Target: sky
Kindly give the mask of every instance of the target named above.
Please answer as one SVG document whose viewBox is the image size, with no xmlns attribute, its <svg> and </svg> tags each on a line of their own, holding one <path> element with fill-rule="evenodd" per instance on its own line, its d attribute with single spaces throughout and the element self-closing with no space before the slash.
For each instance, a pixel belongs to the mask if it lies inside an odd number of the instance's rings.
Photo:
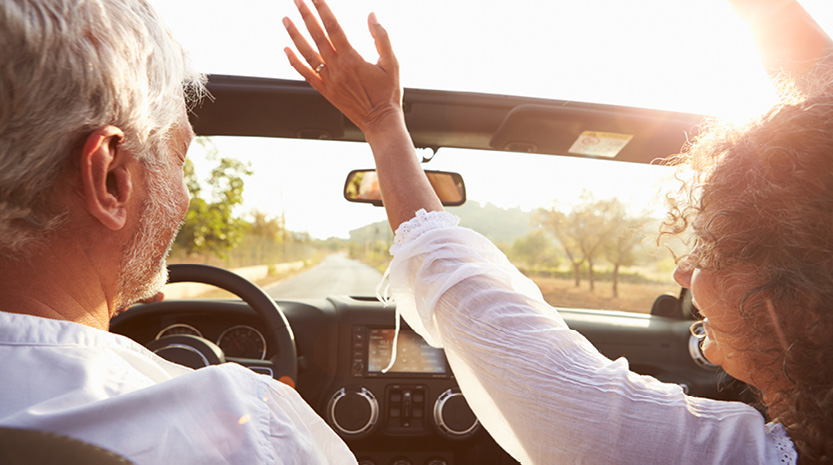
<svg viewBox="0 0 833 465">
<path fill-rule="evenodd" d="M 750 34 L 725 0 L 584 0 L 580 1 L 522 0 L 503 2 L 428 0 L 330 0 L 331 5 L 355 47 L 370 61 L 376 61 L 375 50 L 366 28 L 366 15 L 373 10 L 388 30 L 401 65 L 402 84 L 406 87 L 498 93 L 645 107 L 715 115 L 736 120 L 764 110 L 774 102 L 773 90 L 760 64 Z M 384 218 L 384 210 L 366 205 L 347 205 L 340 195 L 344 177 L 350 169 L 371 167 L 373 159 L 366 144 L 253 139 L 218 138 L 214 141 L 221 153 L 249 161 L 257 174 L 246 181 L 246 210 L 259 209 L 273 215 L 285 214 L 289 229 L 309 232 L 313 237 L 346 236 L 349 230 Z M 554 203 L 569 203 L 589 187 L 597 197 L 631 197 L 633 209 L 656 209 L 658 185 L 667 185 L 669 172 L 658 167 L 547 156 L 512 157 L 512 176 L 507 176 L 506 154 L 442 150 L 426 168 L 459 170 L 466 180 L 470 199 L 529 209 Z M 281 50 L 291 43 L 280 22 L 283 15 L 301 23 L 291 1 L 156 0 L 156 5 L 201 72 L 299 79 Z M 830 33 L 833 13 L 828 0 L 806 0 L 802 3 Z M 199 147 L 194 143 L 189 154 L 201 166 Z M 622 179 L 633 179 L 635 183 L 624 185 Z"/>
</svg>

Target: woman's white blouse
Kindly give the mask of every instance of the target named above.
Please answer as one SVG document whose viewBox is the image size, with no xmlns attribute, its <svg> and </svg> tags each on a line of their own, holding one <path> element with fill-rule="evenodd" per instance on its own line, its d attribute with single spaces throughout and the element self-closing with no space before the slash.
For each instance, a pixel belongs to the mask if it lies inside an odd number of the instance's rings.
<svg viewBox="0 0 833 465">
<path fill-rule="evenodd" d="M 796 453 L 781 424 L 766 424 L 761 414 L 746 404 L 686 396 L 678 385 L 662 383 L 653 378 L 631 372 L 624 357 L 613 361 L 600 354 L 583 336 L 569 329 L 556 310 L 543 300 L 540 290 L 517 270 L 491 242 L 474 231 L 456 226 L 460 220 L 447 213 L 418 211 L 416 217 L 400 226 L 391 249 L 390 286 L 397 308 L 406 322 L 432 345 L 444 349 L 466 399 L 486 429 L 505 450 L 522 463 L 552 464 L 557 463 L 664 463 L 731 464 L 795 463 Z"/>
</svg>

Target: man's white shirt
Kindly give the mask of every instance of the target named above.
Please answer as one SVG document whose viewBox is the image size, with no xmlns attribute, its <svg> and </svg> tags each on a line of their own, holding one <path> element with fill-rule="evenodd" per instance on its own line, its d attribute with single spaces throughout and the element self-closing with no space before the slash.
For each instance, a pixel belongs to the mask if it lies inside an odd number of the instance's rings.
<svg viewBox="0 0 833 465">
<path fill-rule="evenodd" d="M 168 362 L 128 338 L 74 323 L 0 311 L 0 371 L 3 380 L 0 392 L 0 426 L 34 429 L 66 435 L 115 452 L 138 464 L 185 463 L 213 464 L 218 463 L 250 464 L 357 463 L 346 445 L 294 390 L 268 377 L 231 363 L 194 370 Z"/>
</svg>

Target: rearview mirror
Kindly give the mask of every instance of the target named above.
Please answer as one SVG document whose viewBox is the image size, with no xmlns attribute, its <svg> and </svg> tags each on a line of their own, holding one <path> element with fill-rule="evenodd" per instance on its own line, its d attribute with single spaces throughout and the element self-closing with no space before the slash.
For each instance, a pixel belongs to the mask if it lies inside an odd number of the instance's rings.
<svg viewBox="0 0 833 465">
<path fill-rule="evenodd" d="M 353 170 L 348 174 L 344 188 L 344 198 L 351 202 L 368 203 L 378 206 L 383 206 L 378 180 L 378 176 L 375 170 L 370 169 L 366 170 Z M 439 171 L 425 171 L 429 181 L 444 206 L 458 206 L 463 204 L 466 199 L 465 186 L 462 177 L 459 173 Z"/>
</svg>

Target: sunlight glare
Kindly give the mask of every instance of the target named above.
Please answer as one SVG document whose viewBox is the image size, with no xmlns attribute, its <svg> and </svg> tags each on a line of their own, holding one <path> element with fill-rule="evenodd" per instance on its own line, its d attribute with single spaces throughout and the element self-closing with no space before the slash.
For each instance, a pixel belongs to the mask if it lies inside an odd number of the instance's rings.
<svg viewBox="0 0 833 465">
<path fill-rule="evenodd" d="M 775 92 L 762 67 L 750 33 L 725 0 L 672 0 L 551 2 L 538 0 L 521 0 L 473 8 L 465 2 L 422 0 L 408 3 L 385 0 L 329 0 L 352 43 L 367 60 L 376 61 L 376 52 L 367 30 L 366 15 L 373 10 L 389 32 L 401 66 L 402 84 L 407 87 L 490 93 L 622 105 L 706 114 L 736 122 L 766 110 L 775 102 Z M 216 138 L 221 154 L 252 161 L 257 174 L 246 181 L 244 211 L 259 209 L 274 215 L 285 214 L 288 229 L 309 232 L 315 237 L 346 236 L 347 231 L 384 218 L 384 210 L 341 201 L 341 183 L 350 169 L 371 167 L 374 161 L 366 144 L 314 143 L 292 140 L 277 142 L 254 138 Z M 558 157 L 512 155 L 513 176 L 506 176 L 507 154 L 477 153 L 444 149 L 426 168 L 459 170 L 466 178 L 472 200 L 531 209 L 553 201 L 568 202 L 590 187 L 598 198 L 614 196 L 633 198 L 631 208 L 655 210 L 663 204 L 655 191 L 630 193 L 670 178 L 668 168 Z M 299 79 L 280 50 L 291 42 L 279 22 L 286 15 L 301 23 L 292 3 L 257 0 L 233 2 L 219 0 L 154 2 L 202 72 Z M 831 15 L 828 0 L 802 0 L 811 12 L 828 12 L 826 29 L 830 30 Z M 637 186 L 620 184 L 623 178 L 652 179 Z M 498 186 L 488 181 L 500 177 L 505 181 Z"/>
</svg>

